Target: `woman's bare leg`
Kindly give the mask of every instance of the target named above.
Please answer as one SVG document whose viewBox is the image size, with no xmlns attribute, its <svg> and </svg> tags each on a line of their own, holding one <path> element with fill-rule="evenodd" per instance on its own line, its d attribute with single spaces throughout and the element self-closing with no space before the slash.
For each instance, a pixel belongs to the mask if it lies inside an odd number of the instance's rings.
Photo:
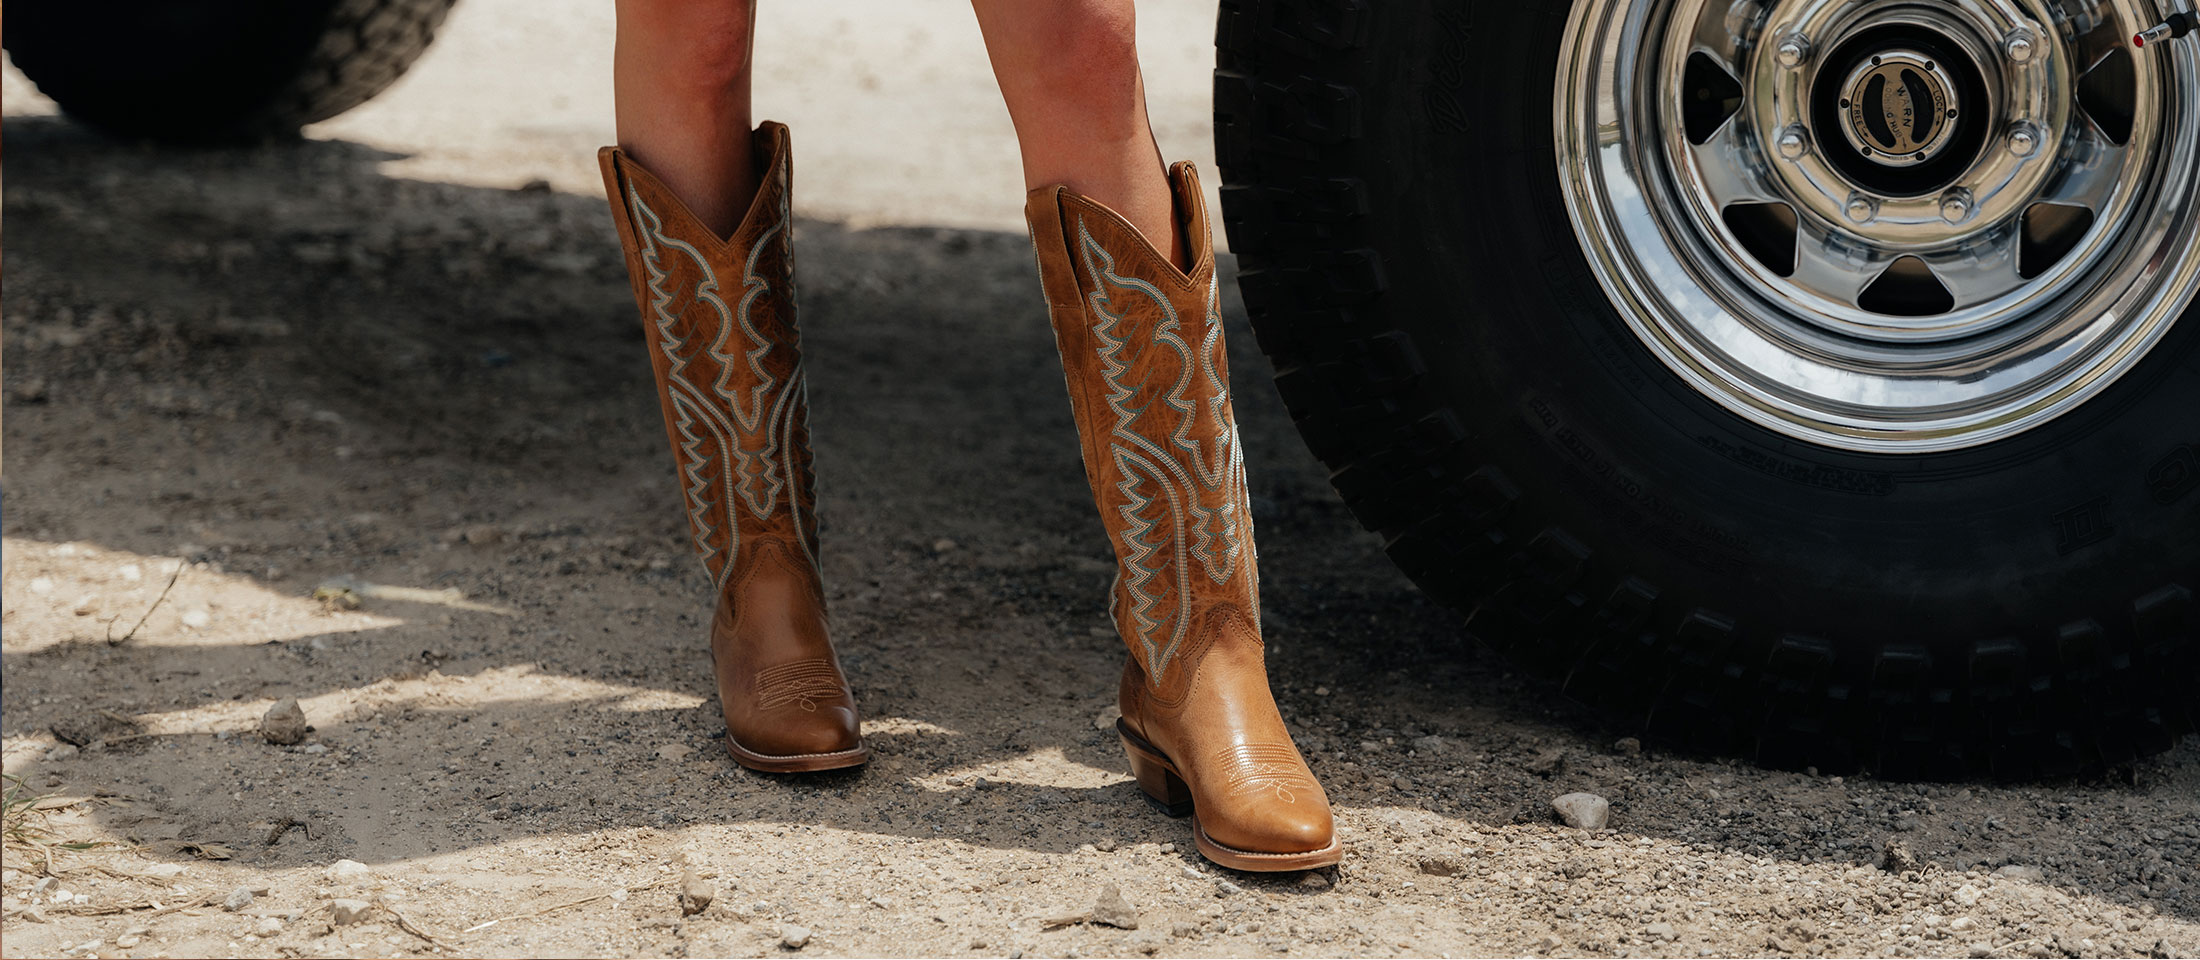
<svg viewBox="0 0 2200 960">
<path fill-rule="evenodd" d="M 666 184 L 711 229 L 722 237 L 734 231 L 757 190 L 758 178 L 751 137 L 751 59 L 754 18 L 753 0 L 617 0 L 614 76 L 617 142 L 622 149 Z"/>
<path fill-rule="evenodd" d="M 972 0 L 993 68 L 1018 135 L 1027 190 L 1060 183 L 1117 211 L 1181 266 L 1185 261 L 1185 244 L 1172 219 L 1172 194 L 1148 118 L 1135 41 L 1134 0 Z"/>
</svg>

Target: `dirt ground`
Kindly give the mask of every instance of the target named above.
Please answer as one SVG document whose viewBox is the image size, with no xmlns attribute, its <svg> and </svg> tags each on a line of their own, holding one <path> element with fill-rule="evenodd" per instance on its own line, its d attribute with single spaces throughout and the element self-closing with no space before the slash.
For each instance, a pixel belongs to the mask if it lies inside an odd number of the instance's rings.
<svg viewBox="0 0 2200 960">
<path fill-rule="evenodd" d="M 1258 877 L 1214 869 L 1191 853 L 1188 828 L 1142 803 L 1108 728 L 1121 649 L 1102 612 L 1110 562 L 1086 492 L 1027 243 L 994 210 L 878 201 L 816 185 L 797 230 L 826 567 L 836 634 L 878 758 L 862 773 L 792 779 L 743 772 L 725 757 L 703 641 L 707 586 L 689 554 L 637 322 L 606 212 L 569 146 L 600 134 L 582 124 L 497 154 L 495 145 L 347 118 L 301 143 L 187 152 L 113 143 L 49 117 L 11 76 L 5 124 L 4 554 L 0 730 L 11 793 L 0 956 L 1507 955 L 2192 956 L 2200 952 L 2200 742 L 2091 783 L 1915 784 L 1761 771 L 1714 758 L 1647 753 L 1465 639 L 1458 616 L 1419 597 L 1343 510 L 1289 427 L 1234 296 L 1225 301 L 1254 491 L 1276 693 L 1338 809 L 1349 856 L 1329 872 Z M 1556 823 L 1550 800 L 1576 790 L 1610 798 L 1611 828 L 1589 833 Z M 279 698 L 298 698 L 313 730 L 295 746 L 266 743 L 256 724 Z M 419 103 L 460 88 L 464 71 L 437 60 L 392 95 Z M 1135 930 L 1075 921 L 1112 885 L 1136 911 Z M 816 152 L 849 165 L 896 146 L 826 137 Z M 688 872 L 712 902 L 684 917 L 679 895 Z M 1163 129 L 1197 128 L 1180 104 Z"/>
</svg>

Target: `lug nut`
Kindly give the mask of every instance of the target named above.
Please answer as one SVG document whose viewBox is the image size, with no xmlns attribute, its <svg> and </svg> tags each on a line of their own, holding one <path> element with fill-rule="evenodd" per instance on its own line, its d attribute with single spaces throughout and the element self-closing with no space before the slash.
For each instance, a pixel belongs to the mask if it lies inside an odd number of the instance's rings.
<svg viewBox="0 0 2200 960">
<path fill-rule="evenodd" d="M 1970 209 L 1968 200 L 1960 194 L 1951 194 L 1941 199 L 1940 210 L 1943 219 L 1950 223 L 1960 223 L 1968 216 Z"/>
<path fill-rule="evenodd" d="M 1781 66 L 1791 68 L 1801 65 L 1809 53 L 1809 41 L 1801 35 L 1791 35 L 1780 42 L 1776 49 L 1776 57 Z"/>
<path fill-rule="evenodd" d="M 2010 35 L 2005 42 L 2004 49 L 2007 56 L 2011 61 L 2019 63 L 2029 62 L 2034 53 L 2034 41 L 2028 33 L 2020 30 Z"/>
<path fill-rule="evenodd" d="M 2008 150 L 2014 155 L 2021 157 L 2029 156 L 2037 150 L 2038 144 L 2038 136 L 2029 126 L 2020 125 L 2009 134 Z"/>
<path fill-rule="evenodd" d="M 1860 195 L 1852 195 L 1845 207 L 1845 212 L 1849 220 L 1858 223 L 1863 223 L 1872 219 L 1876 212 L 1876 204 L 1868 198 Z"/>
<path fill-rule="evenodd" d="M 1807 142 L 1799 129 L 1791 127 L 1780 135 L 1776 142 L 1777 150 L 1782 157 L 1789 160 L 1799 160 L 1807 151 Z"/>
</svg>

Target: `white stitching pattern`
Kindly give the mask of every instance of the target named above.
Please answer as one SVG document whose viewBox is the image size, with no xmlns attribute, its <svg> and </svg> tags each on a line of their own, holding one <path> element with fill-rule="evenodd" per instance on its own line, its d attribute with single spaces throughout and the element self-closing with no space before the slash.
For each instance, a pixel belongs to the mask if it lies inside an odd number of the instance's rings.
<svg viewBox="0 0 2200 960">
<path fill-rule="evenodd" d="M 1158 688 L 1191 623 L 1189 558 L 1194 557 L 1216 585 L 1228 584 L 1249 552 L 1251 536 L 1241 450 L 1236 429 L 1227 416 L 1228 385 L 1214 359 L 1222 344 L 1218 291 L 1210 279 L 1198 350 L 1185 341 L 1176 309 L 1153 283 L 1117 274 L 1114 257 L 1095 239 L 1081 217 L 1078 222 L 1079 254 L 1096 287 L 1086 296 L 1109 411 L 1116 416 L 1109 435 L 1111 459 L 1122 478 L 1114 485 L 1126 502 L 1117 510 L 1124 522 L 1119 536 L 1124 557 L 1117 579 L 1130 599 L 1130 625 L 1144 651 L 1149 683 Z M 1137 391 L 1123 380 L 1132 360 L 1126 355 L 1135 331 L 1122 329 L 1129 311 L 1108 309 L 1121 297 L 1133 295 L 1149 299 L 1162 313 L 1143 347 L 1165 346 L 1178 356 L 1178 375 L 1159 399 L 1179 420 L 1166 434 L 1174 450 L 1165 449 L 1131 428 L 1133 423 L 1153 409 L 1151 402 L 1132 406 Z M 1211 437 L 1193 437 L 1202 405 L 1186 396 L 1199 374 L 1212 394 L 1206 405 L 1214 427 Z M 1144 513 L 1159 500 L 1168 503 L 1166 521 L 1149 520 Z M 1205 507 L 1200 494 L 1222 492 L 1218 508 Z M 1175 590 L 1174 610 L 1168 610 L 1166 588 Z"/>
</svg>

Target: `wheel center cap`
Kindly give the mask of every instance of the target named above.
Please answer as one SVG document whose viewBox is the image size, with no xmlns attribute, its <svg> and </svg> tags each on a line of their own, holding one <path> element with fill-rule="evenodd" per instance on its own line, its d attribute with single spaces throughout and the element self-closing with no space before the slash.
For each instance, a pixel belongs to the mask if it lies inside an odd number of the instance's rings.
<svg viewBox="0 0 2200 960">
<path fill-rule="evenodd" d="M 1914 50 L 1897 48 L 1883 51 L 1858 64 L 1840 86 L 1842 131 L 1851 146 L 1878 165 L 1903 168 L 1929 161 L 1949 143 L 1956 129 L 1959 108 L 1955 82 L 1942 63 Z"/>
</svg>

